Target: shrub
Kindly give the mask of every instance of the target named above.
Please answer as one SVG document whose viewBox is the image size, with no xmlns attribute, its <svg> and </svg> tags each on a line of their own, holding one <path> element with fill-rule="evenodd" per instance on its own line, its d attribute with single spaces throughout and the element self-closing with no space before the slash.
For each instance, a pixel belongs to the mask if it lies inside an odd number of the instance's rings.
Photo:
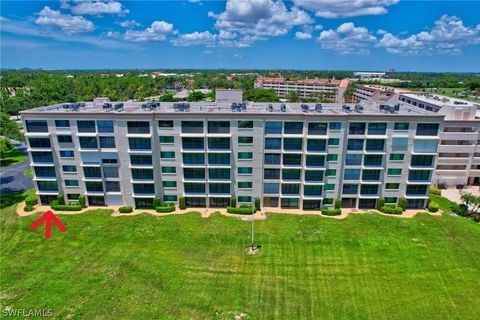
<svg viewBox="0 0 480 320">
<path fill-rule="evenodd" d="M 255 201 L 255 207 L 257 211 L 261 210 L 260 199 L 261 198 L 256 198 Z"/>
<path fill-rule="evenodd" d="M 78 211 L 82 210 L 82 207 L 78 204 L 60 205 L 62 204 L 52 204 L 56 201 L 52 201 L 51 206 L 51 207 L 53 210 L 62 211 Z"/>
<path fill-rule="evenodd" d="M 160 213 L 166 213 L 175 211 L 175 206 L 172 204 L 167 204 L 169 205 L 164 205 L 156 207 L 155 210 Z"/>
<path fill-rule="evenodd" d="M 237 203 L 237 201 L 236 197 L 231 197 L 230 200 L 230 207 L 236 207 Z"/>
<path fill-rule="evenodd" d="M 341 200 L 339 199 L 335 199 L 334 206 L 335 209 L 340 209 L 341 207 Z"/>
<path fill-rule="evenodd" d="M 237 214 L 252 214 L 252 212 L 256 212 L 256 208 L 255 208 L 250 205 L 243 205 L 238 208 L 229 206 L 228 208 L 227 206 L 227 211 L 228 213 Z"/>
<path fill-rule="evenodd" d="M 436 212 L 440 209 L 439 208 L 438 204 L 432 201 L 428 204 L 427 209 L 428 211 L 432 212 Z"/>
<path fill-rule="evenodd" d="M 38 200 L 36 195 L 34 193 L 33 195 L 29 195 L 25 200 L 26 205 L 28 206 L 32 206 L 32 207 L 38 204 Z"/>
<path fill-rule="evenodd" d="M 160 198 L 156 197 L 153 200 L 153 206 L 154 208 L 158 207 L 162 205 L 161 202 Z"/>
<path fill-rule="evenodd" d="M 183 210 L 186 209 L 186 202 L 185 197 L 181 196 L 183 197 L 179 197 L 179 208 Z"/>
<path fill-rule="evenodd" d="M 380 211 L 386 214 L 402 214 L 404 209 L 398 206 L 386 205 L 379 209 Z"/>
<path fill-rule="evenodd" d="M 65 203 L 64 196 L 60 194 L 61 195 L 57 195 L 56 200 L 57 201 L 59 205 L 65 205 Z"/>
<path fill-rule="evenodd" d="M 79 204 L 82 208 L 86 208 L 86 200 L 85 196 L 79 196 L 78 198 L 78 202 Z"/>
<path fill-rule="evenodd" d="M 334 216 L 341 215 L 341 209 L 339 208 L 332 209 L 327 207 L 323 207 L 322 210 L 322 214 L 325 215 L 330 216 Z"/>
<path fill-rule="evenodd" d="M 457 215 L 462 216 L 464 217 L 468 215 L 468 206 L 464 204 L 453 204 L 451 208 L 452 212 L 456 213 Z"/>
<path fill-rule="evenodd" d="M 122 213 L 129 213 L 133 212 L 133 210 L 132 206 L 123 206 L 119 208 L 119 212 Z"/>
<path fill-rule="evenodd" d="M 377 208 L 378 210 L 384 206 L 385 204 L 385 199 L 383 198 L 379 198 L 377 202 Z"/>
<path fill-rule="evenodd" d="M 26 205 L 24 209 L 25 212 L 30 212 L 34 210 L 33 206 L 29 205 Z"/>
<path fill-rule="evenodd" d="M 398 207 L 400 207 L 404 210 L 402 211 L 406 210 L 406 209 L 408 205 L 407 199 L 403 197 L 400 197 L 398 201 Z"/>
<path fill-rule="evenodd" d="M 435 195 L 436 195 L 440 196 L 442 192 L 439 188 L 432 187 L 431 186 L 429 190 L 430 194 Z"/>
</svg>

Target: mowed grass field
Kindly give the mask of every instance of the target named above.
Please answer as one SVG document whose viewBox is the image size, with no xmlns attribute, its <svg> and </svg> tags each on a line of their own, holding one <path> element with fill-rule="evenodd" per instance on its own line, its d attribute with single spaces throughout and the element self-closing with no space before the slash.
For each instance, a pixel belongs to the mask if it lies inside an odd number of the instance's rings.
<svg viewBox="0 0 480 320">
<path fill-rule="evenodd" d="M 311 216 L 278 215 L 270 214 L 268 220 L 255 222 L 257 242 L 261 245 L 261 253 L 251 257 L 244 252 L 250 241 L 250 223 L 218 215 L 205 219 L 194 213 L 188 215 L 157 217 L 146 215 L 112 218 L 108 210 L 93 211 L 82 215 L 59 216 L 69 230 L 63 234 L 54 229 L 51 240 L 43 239 L 43 230 L 30 231 L 29 227 L 39 215 L 19 219 L 11 205 L 1 211 L 1 310 L 24 308 L 51 308 L 56 319 L 235 319 L 235 315 L 243 315 L 243 319 L 480 319 L 478 296 L 480 289 L 480 225 L 463 218 L 450 216 L 432 217 L 422 214 L 413 219 L 402 219 L 371 214 L 353 216 L 341 221 Z"/>
</svg>

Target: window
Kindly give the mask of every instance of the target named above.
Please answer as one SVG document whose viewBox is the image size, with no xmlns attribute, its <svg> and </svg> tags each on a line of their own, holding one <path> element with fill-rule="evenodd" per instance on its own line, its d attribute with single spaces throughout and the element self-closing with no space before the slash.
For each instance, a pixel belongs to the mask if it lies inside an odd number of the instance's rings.
<svg viewBox="0 0 480 320">
<path fill-rule="evenodd" d="M 132 175 L 132 179 L 139 180 L 153 180 L 154 178 L 153 173 L 153 169 L 131 169 Z"/>
<path fill-rule="evenodd" d="M 51 148 L 50 138 L 29 138 L 29 144 L 31 148 Z"/>
<path fill-rule="evenodd" d="M 159 136 L 159 143 L 162 144 L 173 144 L 174 142 L 174 137 L 172 136 Z"/>
<path fill-rule="evenodd" d="M 321 155 L 307 155 L 306 158 L 306 166 L 309 167 L 323 167 L 325 164 L 325 156 Z"/>
<path fill-rule="evenodd" d="M 327 123 L 309 123 L 308 126 L 308 135 L 326 135 L 327 133 Z"/>
<path fill-rule="evenodd" d="M 70 127 L 70 123 L 69 120 L 55 120 L 55 126 L 58 128 L 68 128 Z"/>
<path fill-rule="evenodd" d="M 230 178 L 230 169 L 226 168 L 210 168 L 208 169 L 209 175 L 209 179 L 214 179 L 229 180 Z"/>
<path fill-rule="evenodd" d="M 299 138 L 284 138 L 283 144 L 283 148 L 286 150 L 302 150 L 302 145 L 303 139 Z"/>
<path fill-rule="evenodd" d="M 320 210 L 321 208 L 321 200 L 304 200 L 303 203 L 303 210 Z"/>
<path fill-rule="evenodd" d="M 366 127 L 365 123 L 350 123 L 349 128 L 349 134 L 354 135 L 361 135 L 365 134 L 365 127 Z"/>
<path fill-rule="evenodd" d="M 378 185 L 361 185 L 360 195 L 377 195 L 378 191 Z"/>
<path fill-rule="evenodd" d="M 253 127 L 253 121 L 238 121 L 238 128 L 241 129 L 252 129 Z"/>
<path fill-rule="evenodd" d="M 429 170 L 410 170 L 409 173 L 408 180 L 411 181 L 421 181 L 426 182 L 430 181 L 431 173 L 431 171 Z"/>
<path fill-rule="evenodd" d="M 39 191 L 58 191 L 58 186 L 56 181 L 37 181 L 37 186 Z"/>
<path fill-rule="evenodd" d="M 412 155 L 411 162 L 411 166 L 414 167 L 432 167 L 434 162 L 434 156 L 432 155 Z"/>
<path fill-rule="evenodd" d="M 360 178 L 360 169 L 345 169 L 344 172 L 344 180 L 359 180 Z"/>
<path fill-rule="evenodd" d="M 68 173 L 73 173 L 77 172 L 76 166 L 72 165 L 63 165 L 62 168 L 63 172 Z"/>
<path fill-rule="evenodd" d="M 310 182 L 319 182 L 323 181 L 323 171 L 317 170 L 306 170 L 305 173 L 305 181 Z"/>
<path fill-rule="evenodd" d="M 301 122 L 285 122 L 284 125 L 284 134 L 302 134 L 303 132 L 303 123 Z"/>
<path fill-rule="evenodd" d="M 86 190 L 89 192 L 103 192 L 103 186 L 102 182 L 85 182 Z"/>
<path fill-rule="evenodd" d="M 129 144 L 129 149 L 132 150 L 151 150 L 151 139 L 149 138 L 128 138 Z"/>
<path fill-rule="evenodd" d="M 214 150 L 230 150 L 230 138 L 208 138 L 208 148 Z"/>
<path fill-rule="evenodd" d="M 204 194 L 205 192 L 205 184 L 197 183 L 184 183 L 184 187 L 185 193 L 196 194 Z"/>
<path fill-rule="evenodd" d="M 335 184 L 325 184 L 324 186 L 324 190 L 327 191 L 331 191 L 335 190 Z M 324 199 L 324 203 L 327 204 L 328 204 L 327 199 Z M 331 203 L 333 203 L 332 201 Z"/>
<path fill-rule="evenodd" d="M 134 165 L 152 165 L 152 156 L 150 155 L 130 155 L 131 164 Z"/>
<path fill-rule="evenodd" d="M 53 163 L 53 156 L 51 152 L 31 152 L 32 160 L 35 163 Z"/>
<path fill-rule="evenodd" d="M 388 190 L 395 190 L 399 189 L 400 184 L 398 183 L 386 183 L 385 185 L 385 189 Z"/>
<path fill-rule="evenodd" d="M 118 163 L 118 159 L 112 158 L 104 158 L 103 160 L 102 158 L 102 163 L 105 164 L 116 164 Z"/>
<path fill-rule="evenodd" d="M 297 198 L 282 198 L 281 201 L 281 207 L 284 208 L 299 208 L 299 199 Z"/>
<path fill-rule="evenodd" d="M 148 209 L 153 208 L 153 199 L 149 198 L 136 198 L 134 199 L 135 203 L 135 208 L 140 209 Z"/>
<path fill-rule="evenodd" d="M 48 128 L 47 121 L 43 120 L 27 120 L 25 121 L 27 132 L 48 132 Z"/>
<path fill-rule="evenodd" d="M 89 196 L 87 197 L 88 201 L 88 204 L 91 206 L 105 206 L 105 200 L 104 196 Z"/>
<path fill-rule="evenodd" d="M 364 158 L 364 166 L 382 166 L 383 159 L 383 155 L 365 155 Z"/>
<path fill-rule="evenodd" d="M 73 201 L 78 201 L 78 199 L 80 195 L 81 194 L 67 194 L 67 199 Z"/>
<path fill-rule="evenodd" d="M 397 202 L 397 198 L 395 197 L 385 197 L 384 200 L 385 198 L 385 203 L 388 204 L 396 204 Z"/>
<path fill-rule="evenodd" d="M 253 137 L 245 136 L 239 136 L 238 139 L 238 143 L 241 144 L 252 144 L 253 142 Z"/>
<path fill-rule="evenodd" d="M 105 185 L 106 192 L 120 192 L 120 183 L 117 181 L 107 181 L 106 180 Z"/>
<path fill-rule="evenodd" d="M 438 123 L 418 123 L 417 126 L 416 135 L 419 136 L 436 136 L 438 135 L 439 125 Z"/>
<path fill-rule="evenodd" d="M 84 175 L 87 178 L 101 178 L 102 176 L 100 167 L 83 167 Z"/>
<path fill-rule="evenodd" d="M 437 153 L 438 141 L 434 140 L 420 140 L 416 139 L 415 141 L 414 139 L 414 152 L 417 153 Z"/>
<path fill-rule="evenodd" d="M 176 188 L 177 186 L 177 182 L 175 181 L 163 181 L 162 184 L 164 188 Z"/>
<path fill-rule="evenodd" d="M 266 122 L 265 125 L 265 134 L 282 134 L 282 122 Z"/>
<path fill-rule="evenodd" d="M 285 195 L 299 195 L 300 189 L 300 184 L 282 184 L 282 194 Z"/>
<path fill-rule="evenodd" d="M 429 185 L 408 185 L 406 189 L 406 194 L 409 195 L 427 195 Z"/>
<path fill-rule="evenodd" d="M 113 137 L 106 137 L 100 136 L 102 137 L 99 137 L 100 148 L 115 148 L 116 146 L 115 142 L 115 138 Z"/>
<path fill-rule="evenodd" d="M 392 140 L 392 151 L 406 151 L 408 148 L 408 138 L 406 138 L 394 137 Z"/>
<path fill-rule="evenodd" d="M 230 122 L 228 121 L 209 121 L 208 124 L 208 133 L 213 133 L 215 134 L 220 133 L 218 134 L 226 133 L 230 133 Z"/>
<path fill-rule="evenodd" d="M 97 129 L 99 133 L 113 133 L 114 131 L 114 126 L 113 121 L 97 121 Z"/>
<path fill-rule="evenodd" d="M 345 194 L 358 194 L 358 189 L 359 185 L 357 184 L 344 184 L 342 193 Z"/>
<path fill-rule="evenodd" d="M 420 209 L 425 208 L 425 200 L 423 199 L 407 199 L 407 208 L 410 209 Z"/>
<path fill-rule="evenodd" d="M 118 178 L 119 176 L 119 174 L 118 167 L 114 166 L 107 166 L 102 168 L 103 172 L 103 173 L 104 178 Z"/>
<path fill-rule="evenodd" d="M 154 184 L 133 184 L 133 189 L 135 194 L 153 194 L 155 193 L 155 189 Z"/>
<path fill-rule="evenodd" d="M 360 154 L 347 154 L 346 157 L 346 165 L 361 165 L 362 161 L 362 155 Z"/>
<path fill-rule="evenodd" d="M 252 200 L 251 196 L 239 196 L 238 198 L 238 202 L 245 203 L 251 203 L 252 201 Z"/>
<path fill-rule="evenodd" d="M 84 121 L 80 120 L 78 121 L 77 122 L 77 126 L 78 132 L 85 133 L 94 133 L 96 132 L 95 121 Z"/>
<path fill-rule="evenodd" d="M 175 152 L 171 151 L 162 151 L 164 152 L 160 152 L 160 158 L 163 159 L 175 159 Z"/>
<path fill-rule="evenodd" d="M 264 179 L 280 179 L 280 169 L 265 168 L 264 171 Z"/>
<path fill-rule="evenodd" d="M 268 150 L 280 150 L 281 148 L 281 138 L 265 138 L 265 149 Z"/>
<path fill-rule="evenodd" d="M 57 137 L 58 143 L 72 143 L 72 137 L 68 135 L 58 135 Z"/>
<path fill-rule="evenodd" d="M 172 166 L 162 166 L 161 168 L 161 172 L 164 174 L 172 174 L 176 173 L 176 167 Z"/>
<path fill-rule="evenodd" d="M 409 128 L 409 123 L 397 122 L 394 125 L 394 130 L 408 130 Z"/>
<path fill-rule="evenodd" d="M 377 181 L 381 178 L 380 177 L 381 170 L 364 169 L 362 173 L 362 180 L 369 181 Z"/>
<path fill-rule="evenodd" d="M 391 168 L 387 170 L 387 175 L 401 175 L 402 171 L 402 169 L 396 168 Z"/>
<path fill-rule="evenodd" d="M 95 137 L 79 137 L 79 139 L 80 147 L 83 149 L 97 149 L 98 147 L 97 138 Z"/>
<path fill-rule="evenodd" d="M 202 133 L 204 132 L 203 127 L 203 121 L 182 121 L 181 125 L 182 129 L 182 133 Z"/>
<path fill-rule="evenodd" d="M 386 133 L 386 128 L 387 124 L 385 123 L 369 123 L 368 126 L 368 134 L 371 135 L 385 135 Z"/>
<path fill-rule="evenodd" d="M 390 158 L 388 158 L 392 161 L 400 161 L 404 160 L 404 154 L 396 153 L 392 153 L 391 155 L 390 153 Z"/>
<path fill-rule="evenodd" d="M 249 160 L 253 159 L 253 153 L 251 152 L 239 152 L 238 155 L 238 159 L 241 160 Z"/>
<path fill-rule="evenodd" d="M 253 168 L 251 167 L 238 167 L 238 174 L 247 175 L 251 175 L 253 171 Z"/>
<path fill-rule="evenodd" d="M 74 151 L 72 150 L 63 150 L 59 152 L 61 153 L 60 154 L 61 158 L 74 158 Z"/>
<path fill-rule="evenodd" d="M 182 148 L 186 150 L 203 150 L 204 148 L 204 139 L 199 137 L 183 137 L 182 140 Z"/>
<path fill-rule="evenodd" d="M 331 146 L 338 146 L 339 144 L 340 139 L 338 138 L 329 138 L 328 141 L 328 145 Z"/>
<path fill-rule="evenodd" d="M 228 153 L 209 153 L 208 156 L 208 164 L 213 165 L 229 165 L 230 163 L 230 154 Z"/>
<path fill-rule="evenodd" d="M 171 128 L 173 128 L 173 121 L 171 120 L 159 120 L 158 123 L 158 127 L 162 129 Z"/>
<path fill-rule="evenodd" d="M 302 159 L 302 155 L 300 154 L 284 154 L 283 157 L 283 164 L 286 165 L 301 165 Z"/>
<path fill-rule="evenodd" d="M 348 139 L 347 146 L 347 150 L 363 150 L 363 146 L 364 140 L 362 139 Z"/>
<path fill-rule="evenodd" d="M 280 187 L 279 183 L 264 183 L 264 193 L 271 194 L 278 194 L 280 189 Z"/>
<path fill-rule="evenodd" d="M 369 151 L 383 151 L 384 149 L 385 140 L 383 139 L 367 139 L 366 146 L 366 150 Z"/>
<path fill-rule="evenodd" d="M 325 151 L 326 149 L 326 140 L 322 139 L 308 139 L 307 142 L 307 151 Z"/>
<path fill-rule="evenodd" d="M 329 125 L 329 130 L 340 130 L 341 128 L 341 123 L 339 122 L 330 122 Z"/>
<path fill-rule="evenodd" d="M 336 169 L 327 169 L 325 172 L 325 176 L 335 176 L 336 174 Z"/>
<path fill-rule="evenodd" d="M 298 180 L 300 179 L 301 171 L 300 169 L 283 169 L 282 172 L 282 179 L 285 180 Z"/>
<path fill-rule="evenodd" d="M 252 187 L 252 182 L 238 182 L 238 188 L 241 189 L 251 189 Z"/>
<path fill-rule="evenodd" d="M 266 153 L 264 157 L 264 164 L 269 165 L 279 165 L 281 162 L 281 154 L 278 154 Z"/>
<path fill-rule="evenodd" d="M 175 195 L 164 195 L 164 202 L 176 202 L 177 200 L 177 196 Z"/>
<path fill-rule="evenodd" d="M 150 125 L 148 121 L 128 121 L 127 124 L 127 129 L 129 134 L 149 134 L 150 132 Z"/>
<path fill-rule="evenodd" d="M 205 153 L 183 153 L 183 164 L 187 164 L 200 165 L 205 163 L 204 154 Z"/>
<path fill-rule="evenodd" d="M 338 154 L 328 154 L 327 157 L 327 161 L 331 162 L 339 160 L 338 159 Z"/>
<path fill-rule="evenodd" d="M 209 186 L 209 192 L 213 194 L 230 194 L 230 184 L 222 183 L 210 183 Z"/>
<path fill-rule="evenodd" d="M 321 196 L 322 192 L 322 186 L 320 185 L 305 185 L 304 188 L 304 195 L 307 196 Z"/>
<path fill-rule="evenodd" d="M 47 178 L 56 177 L 55 167 L 34 167 L 35 177 L 43 177 Z"/>
<path fill-rule="evenodd" d="M 183 170 L 184 174 L 184 178 L 189 179 L 205 179 L 205 169 L 203 168 L 184 168 Z"/>
</svg>

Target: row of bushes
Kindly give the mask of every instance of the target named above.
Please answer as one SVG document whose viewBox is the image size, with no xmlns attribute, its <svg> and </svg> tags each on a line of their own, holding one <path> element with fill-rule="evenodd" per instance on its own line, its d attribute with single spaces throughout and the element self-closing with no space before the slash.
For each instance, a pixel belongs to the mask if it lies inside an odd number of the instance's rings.
<svg viewBox="0 0 480 320">
<path fill-rule="evenodd" d="M 257 211 L 256 207 L 252 207 L 251 205 L 241 205 L 239 208 L 230 206 L 226 208 L 228 213 L 237 214 L 246 214 L 246 215 L 254 213 Z"/>
<path fill-rule="evenodd" d="M 50 207 L 54 210 L 63 211 L 78 211 L 82 210 L 82 208 L 86 207 L 85 204 L 85 197 L 80 195 L 79 199 L 79 203 L 77 204 L 67 204 L 66 205 L 65 200 L 63 195 L 58 195 L 55 200 L 54 200 L 50 203 Z M 80 201 L 80 197 L 82 197 L 84 201 L 80 202 Z"/>
<path fill-rule="evenodd" d="M 378 210 L 386 214 L 395 214 L 399 215 L 403 213 L 404 209 L 403 208 L 399 206 L 389 205 L 384 205 Z"/>
<path fill-rule="evenodd" d="M 165 203 L 159 206 L 155 207 L 155 210 L 160 213 L 166 213 L 175 211 L 175 204 L 173 203 Z"/>
<path fill-rule="evenodd" d="M 341 208 L 336 208 L 336 202 L 335 204 L 335 208 L 333 209 L 327 207 L 323 207 L 321 212 L 322 212 L 323 215 L 332 216 L 336 216 L 341 215 Z"/>
<path fill-rule="evenodd" d="M 132 213 L 133 211 L 133 207 L 131 206 L 123 206 L 119 208 L 119 213 Z"/>
</svg>

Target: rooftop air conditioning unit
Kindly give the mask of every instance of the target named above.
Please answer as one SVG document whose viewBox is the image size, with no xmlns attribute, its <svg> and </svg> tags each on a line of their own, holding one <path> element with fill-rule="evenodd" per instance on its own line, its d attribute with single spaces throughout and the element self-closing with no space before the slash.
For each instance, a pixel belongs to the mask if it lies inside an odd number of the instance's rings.
<svg viewBox="0 0 480 320">
<path fill-rule="evenodd" d="M 315 107 L 315 112 L 321 112 L 323 107 L 322 108 L 322 104 L 316 104 Z"/>
</svg>

